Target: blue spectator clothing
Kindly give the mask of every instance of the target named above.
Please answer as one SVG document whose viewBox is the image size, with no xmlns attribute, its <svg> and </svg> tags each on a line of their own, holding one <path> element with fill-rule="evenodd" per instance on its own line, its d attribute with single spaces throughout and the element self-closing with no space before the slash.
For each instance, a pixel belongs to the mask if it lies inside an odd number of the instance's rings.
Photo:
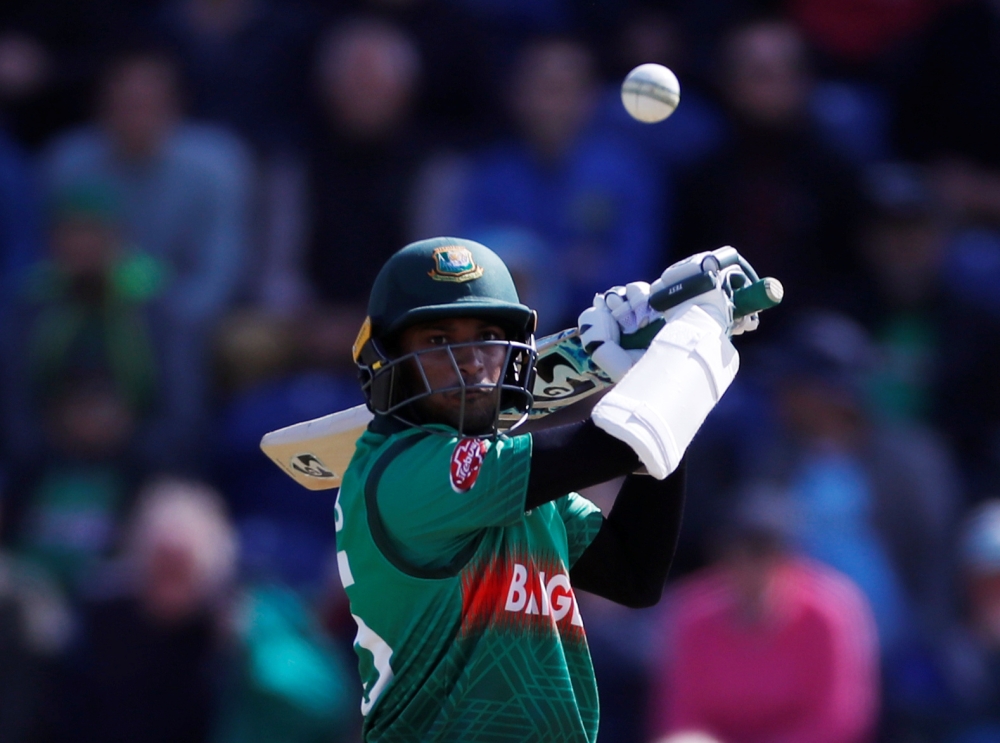
<svg viewBox="0 0 1000 743">
<path fill-rule="evenodd" d="M 657 265 L 662 226 L 662 188 L 657 172 L 635 150 L 620 140 L 592 135 L 582 136 L 558 162 L 543 162 L 524 143 L 513 141 L 492 147 L 476 157 L 471 166 L 457 218 L 460 234 L 479 234 L 501 228 L 528 229 L 549 246 L 556 261 L 556 269 L 569 281 L 569 293 L 564 322 L 574 321 L 578 313 L 592 302 L 593 294 L 616 284 L 655 279 L 663 267 Z"/>
<path fill-rule="evenodd" d="M 804 553 L 844 573 L 855 582 L 870 602 L 883 651 L 893 651 L 912 636 L 914 619 L 896 569 L 891 563 L 886 545 L 873 527 L 874 496 L 870 478 L 858 460 L 843 454 L 818 452 L 803 458 L 791 483 L 792 495 L 802 514 L 802 527 L 798 536 Z"/>
<path fill-rule="evenodd" d="M 167 265 L 172 279 L 159 304 L 164 321 L 156 339 L 164 350 L 162 376 L 171 416 L 179 425 L 158 431 L 159 441 L 151 441 L 148 451 L 162 461 L 161 465 L 193 473 L 202 467 L 204 426 L 209 388 L 208 346 L 213 325 L 238 297 L 248 261 L 251 198 L 254 186 L 251 155 L 241 141 L 225 129 L 184 123 L 176 128 L 156 155 L 144 161 L 126 161 L 117 154 L 113 142 L 103 130 L 89 126 L 71 132 L 54 142 L 45 157 L 46 184 L 52 191 L 83 181 L 103 180 L 118 191 L 122 205 L 126 241 Z"/>
<path fill-rule="evenodd" d="M 0 288 L 9 291 L 19 275 L 35 262 L 41 255 L 41 217 L 36 175 L 28 157 L 4 131 L 0 128 Z"/>
<path fill-rule="evenodd" d="M 198 325 L 216 317 L 230 306 L 241 284 L 247 259 L 253 178 L 251 155 L 241 141 L 225 129 L 191 124 L 178 125 L 158 154 L 143 162 L 126 161 L 116 153 L 113 140 L 98 127 L 86 127 L 72 131 L 56 140 L 44 157 L 45 185 L 50 192 L 84 181 L 105 181 L 118 191 L 123 208 L 127 242 L 167 263 L 174 277 L 168 297 L 169 312 L 180 321 Z"/>
<path fill-rule="evenodd" d="M 616 84 L 603 91 L 596 111 L 595 128 L 636 142 L 644 154 L 671 173 L 677 169 L 695 167 L 698 162 L 716 152 L 730 136 L 729 128 L 722 110 L 707 97 L 686 86 L 682 93 L 683 102 L 666 121 L 654 126 L 634 120 L 623 107 L 620 86 Z"/>
</svg>

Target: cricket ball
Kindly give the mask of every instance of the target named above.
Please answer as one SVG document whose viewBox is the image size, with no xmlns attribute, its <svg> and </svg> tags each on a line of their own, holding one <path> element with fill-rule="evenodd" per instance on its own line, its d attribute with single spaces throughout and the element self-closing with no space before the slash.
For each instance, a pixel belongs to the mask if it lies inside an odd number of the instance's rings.
<svg viewBox="0 0 1000 743">
<path fill-rule="evenodd" d="M 643 123 L 655 123 L 664 120 L 674 112 L 680 100 L 680 87 L 677 78 L 671 70 L 664 66 L 652 62 L 638 66 L 628 73 L 621 86 L 621 96 L 624 107 L 633 118 Z"/>
</svg>

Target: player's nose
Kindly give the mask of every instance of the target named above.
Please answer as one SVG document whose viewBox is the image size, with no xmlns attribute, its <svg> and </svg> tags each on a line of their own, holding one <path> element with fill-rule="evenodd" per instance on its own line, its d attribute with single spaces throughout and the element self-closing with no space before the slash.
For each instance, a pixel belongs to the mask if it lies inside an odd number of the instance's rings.
<svg viewBox="0 0 1000 743">
<path fill-rule="evenodd" d="M 480 374 L 485 366 L 485 361 L 484 348 L 476 344 L 464 345 L 453 349 L 456 362 L 463 377 L 468 380 L 470 377 L 474 378 Z"/>
</svg>

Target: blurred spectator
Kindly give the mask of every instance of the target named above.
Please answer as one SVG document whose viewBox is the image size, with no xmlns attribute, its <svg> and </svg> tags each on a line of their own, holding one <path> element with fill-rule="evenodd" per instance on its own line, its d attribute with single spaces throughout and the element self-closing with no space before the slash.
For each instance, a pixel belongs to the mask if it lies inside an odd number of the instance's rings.
<svg viewBox="0 0 1000 743">
<path fill-rule="evenodd" d="M 842 574 L 799 555 L 790 545 L 793 513 L 783 496 L 752 491 L 743 496 L 739 507 L 718 535 L 716 563 L 689 576 L 668 595 L 662 631 L 665 645 L 654 679 L 654 700 L 650 721 L 652 734 L 707 733 L 723 743 L 859 743 L 873 739 L 878 713 L 878 646 L 868 603 L 854 584 Z M 686 737 L 669 737 L 678 743 Z"/>
<path fill-rule="evenodd" d="M 671 248 L 672 255 L 683 255 L 732 243 L 763 275 L 779 276 L 787 289 L 783 311 L 770 316 L 750 343 L 762 342 L 806 304 L 836 301 L 846 294 L 854 254 L 859 193 L 855 173 L 834 154 L 810 122 L 808 104 L 812 81 L 803 40 L 793 26 L 781 20 L 763 20 L 737 26 L 725 37 L 721 55 L 721 85 L 735 135 L 728 145 L 678 184 L 677 225 Z"/>
<path fill-rule="evenodd" d="M 957 562 L 960 573 L 957 587 L 962 599 L 962 622 L 948 639 L 945 668 L 953 695 L 953 717 L 943 738 L 948 743 L 987 743 L 1000 739 L 1000 500 L 991 497 L 968 514 L 962 526 L 958 547 Z"/>
<path fill-rule="evenodd" d="M 909 163 L 884 163 L 868 169 L 860 246 L 861 267 L 859 289 L 854 299 L 854 315 L 863 321 L 880 349 L 880 363 L 875 371 L 871 389 L 875 414 L 891 419 L 929 423 L 944 366 L 948 364 L 949 352 L 961 339 L 961 327 L 952 327 L 969 321 L 968 314 L 949 296 L 943 278 L 948 233 L 946 220 L 921 169 Z"/>
<path fill-rule="evenodd" d="M 598 90 L 593 56 L 584 44 L 565 38 L 540 38 L 527 43 L 518 54 L 510 74 L 509 106 L 516 132 L 513 137 L 476 154 L 466 174 L 457 208 L 456 225 L 450 229 L 467 235 L 502 229 L 526 230 L 547 245 L 569 285 L 568 304 L 559 311 L 560 324 L 570 324 L 599 287 L 651 276 L 656 268 L 655 250 L 661 239 L 661 185 L 656 172 L 630 144 L 590 130 Z"/>
<path fill-rule="evenodd" d="M 20 550 L 43 564 L 74 592 L 89 569 L 113 547 L 120 520 L 150 460 L 140 442 L 153 440 L 156 427 L 169 428 L 170 416 L 163 391 L 161 346 L 157 343 L 154 304 L 164 287 L 163 267 L 147 255 L 126 252 L 119 236 L 116 202 L 101 184 L 80 184 L 56 194 L 52 204 L 50 258 L 34 265 L 7 300 L 3 347 L 5 408 L 4 438 L 11 457 L 7 533 Z"/>
<path fill-rule="evenodd" d="M 955 303 L 967 306 L 976 326 L 963 329 L 969 338 L 958 366 L 943 385 L 939 419 L 955 441 L 977 495 L 990 491 L 1000 473 L 1000 407 L 994 373 L 1000 354 L 1000 294 L 996 290 L 1000 277 L 1000 145 L 995 134 L 1000 128 L 1000 100 L 992 83 L 1000 73 L 1000 6 L 989 0 L 972 0 L 956 4 L 938 17 L 921 41 L 912 64 L 905 69 L 897 101 L 894 132 L 900 153 L 930 168 L 933 186 L 954 227 L 943 275 Z"/>
<path fill-rule="evenodd" d="M 845 574 L 859 586 L 870 602 L 878 629 L 885 677 L 885 702 L 891 713 L 904 720 L 936 702 L 939 689 L 918 683 L 940 634 L 951 622 L 948 566 L 941 556 L 947 552 L 952 526 L 961 503 L 960 483 L 947 450 L 934 432 L 914 424 L 896 425 L 874 420 L 865 401 L 865 385 L 875 362 L 874 348 L 861 326 L 843 315 L 819 311 L 803 314 L 790 329 L 781 350 L 774 350 L 774 400 L 780 424 L 777 434 L 752 462 L 751 473 L 786 487 L 802 516 L 796 539 L 805 553 Z"/>
<path fill-rule="evenodd" d="M 1000 127 L 1000 104 L 990 81 L 1000 74 L 1000 53 L 996 39 L 1000 23 L 1000 7 L 989 0 L 972 0 L 958 4 L 941 15 L 923 39 L 899 86 L 895 120 L 895 134 L 901 155 L 932 167 L 935 190 L 960 231 L 953 247 L 955 256 L 950 277 L 964 300 L 1000 316 L 1000 304 L 994 287 L 1000 278 L 1000 150 L 995 133 Z"/>
<path fill-rule="evenodd" d="M 291 590 L 272 586 L 259 586 L 246 590 L 234 623 L 238 626 L 239 646 L 227 678 L 225 701 L 211 739 L 212 743 L 345 743 L 360 739 L 360 714 L 355 712 L 356 676 L 346 659 L 324 633 L 310 606 Z"/>
<path fill-rule="evenodd" d="M 414 41 L 398 27 L 376 19 L 358 18 L 343 21 L 326 34 L 317 59 L 318 95 L 322 112 L 306 157 L 308 204 L 308 224 L 305 263 L 306 277 L 315 296 L 328 303 L 364 304 L 377 271 L 387 257 L 408 241 L 408 227 L 417 171 L 425 158 L 427 145 L 413 119 L 413 109 L 420 86 L 421 60 Z"/>
<path fill-rule="evenodd" d="M 74 381 L 64 380 L 43 410 L 48 428 L 44 452 L 39 461 L 24 462 L 13 470 L 10 486 L 10 540 L 19 553 L 49 571 L 73 597 L 77 596 L 100 561 L 110 555 L 120 536 L 121 523 L 133 499 L 144 470 L 137 462 L 130 444 L 135 425 L 134 413 L 120 393 L 108 381 L 84 379 Z"/>
<path fill-rule="evenodd" d="M 25 743 L 48 739 L 49 730 L 46 721 L 55 667 L 60 655 L 66 648 L 72 628 L 70 612 L 66 600 L 45 572 L 5 550 L 0 550 L 0 740 L 11 743 Z M 5 493 L 0 493 L 0 518 L 4 517 Z"/>
<path fill-rule="evenodd" d="M 68 667 L 62 699 L 61 740 L 74 743 L 88 741 L 143 741 L 147 743 L 194 743 L 209 740 L 211 724 L 218 711 L 217 687 L 221 647 L 219 610 L 229 594 L 234 573 L 237 544 L 218 495 L 200 483 L 162 479 L 149 484 L 142 493 L 127 534 L 121 570 L 104 576 L 102 588 L 83 606 L 83 627 Z"/>
<path fill-rule="evenodd" d="M 945 195 L 950 197 L 950 204 L 963 215 L 988 217 L 995 222 L 1000 215 L 996 181 L 1000 167 L 1000 145 L 995 134 L 1000 128 L 1000 104 L 992 81 L 1000 74 L 1000 50 L 995 35 L 1000 24 L 1000 8 L 991 0 L 970 0 L 956 4 L 939 16 L 923 36 L 912 64 L 908 65 L 900 87 L 895 124 L 895 133 L 901 155 L 907 158 L 946 166 L 941 171 Z"/>
<path fill-rule="evenodd" d="M 166 265 L 124 241 L 123 214 L 119 196 L 103 181 L 85 181 L 65 186 L 52 195 L 49 214 L 49 255 L 24 275 L 12 295 L 5 298 L 3 367 L 6 381 L 3 390 L 5 401 L 4 437 L 11 455 L 25 462 L 36 459 L 40 453 L 42 413 L 50 396 L 59 392 L 64 381 L 82 378 L 105 379 L 127 408 L 137 438 L 131 453 L 141 455 L 147 465 L 171 463 L 169 448 L 190 437 L 190 401 L 185 398 L 190 388 L 168 371 L 174 349 L 186 342 L 186 326 L 174 320 L 163 304 L 169 297 L 171 273 Z"/>
<path fill-rule="evenodd" d="M 917 35 L 930 21 L 947 0 L 856 0 L 850 4 L 833 0 L 790 0 L 786 4 L 788 15 L 801 29 L 808 40 L 823 56 L 827 73 L 855 73 L 878 68 L 879 63 L 887 63 L 886 57 L 899 52 L 899 47 Z"/>
<path fill-rule="evenodd" d="M 64 128 L 78 124 L 86 117 L 88 106 L 87 97 L 103 63 L 135 32 L 140 19 L 157 0 L 33 0 L 29 2 L 8 2 L 0 5 L 0 107 L 15 139 L 33 151 L 42 146 L 55 134 Z"/>
<path fill-rule="evenodd" d="M 304 137 L 306 103 L 308 96 L 308 70 L 315 43 L 318 16 L 305 5 L 265 0 L 169 0 L 155 16 L 152 30 L 155 38 L 176 54 L 188 84 L 192 116 L 229 127 L 247 140 L 259 155 L 267 155 L 301 145 Z"/>
<path fill-rule="evenodd" d="M 342 11 L 348 17 L 361 15 L 380 19 L 404 31 L 418 47 L 421 61 L 421 95 L 414 103 L 421 126 L 433 130 L 435 139 L 463 148 L 494 129 L 500 109 L 496 94 L 500 72 L 510 53 L 509 46 L 495 28 L 488 25 L 472 10 L 453 0 L 347 0 Z"/>
<path fill-rule="evenodd" d="M 728 133 L 727 123 L 721 110 L 708 94 L 705 82 L 691 64 L 691 49 L 682 26 L 674 14 L 660 6 L 640 6 L 625 12 L 615 32 L 608 65 L 611 71 L 610 80 L 601 96 L 596 114 L 598 127 L 606 127 L 620 136 L 636 142 L 673 178 L 676 170 L 693 167 L 723 144 Z M 630 70 L 643 63 L 658 63 L 666 66 L 674 72 L 682 82 L 682 103 L 664 124 L 653 126 L 633 120 L 622 105 L 621 82 Z"/>
<path fill-rule="evenodd" d="M 197 468 L 199 437 L 206 405 L 206 343 L 212 324 L 230 307 L 245 276 L 242 269 L 247 262 L 248 201 L 251 185 L 250 159 L 242 143 L 226 131 L 190 124 L 181 115 L 176 67 L 170 60 L 154 53 L 139 52 L 123 55 L 107 70 L 102 83 L 97 123 L 68 133 L 53 142 L 46 156 L 47 183 L 52 192 L 85 179 L 109 182 L 121 201 L 125 243 L 165 263 L 172 279 L 160 303 L 168 323 L 162 343 L 169 347 L 162 375 L 179 394 L 171 400 L 176 416 L 187 421 L 187 437 L 170 442 L 169 466 Z"/>
<path fill-rule="evenodd" d="M 154 52 L 126 53 L 108 67 L 102 81 L 96 123 L 68 133 L 53 141 L 46 156 L 47 187 L 52 191 L 84 179 L 109 181 L 122 200 L 127 241 L 168 264 L 174 276 L 170 303 L 173 314 L 196 325 L 210 321 L 228 308 L 243 277 L 242 268 L 246 259 L 248 200 L 251 183 L 251 166 L 244 145 L 225 130 L 193 125 L 183 118 L 176 65 L 168 58 Z"/>
<path fill-rule="evenodd" d="M 260 437 L 266 432 L 363 403 L 350 350 L 364 312 L 352 313 L 341 310 L 319 308 L 285 319 L 261 311 L 244 310 L 223 321 L 216 338 L 216 356 L 219 382 L 216 421 L 214 425 L 210 476 L 225 496 L 241 538 L 243 570 L 253 580 L 278 581 L 308 596 L 315 596 L 322 587 L 335 537 L 334 502 L 337 490 L 309 491 L 299 485 L 259 452 Z"/>
</svg>

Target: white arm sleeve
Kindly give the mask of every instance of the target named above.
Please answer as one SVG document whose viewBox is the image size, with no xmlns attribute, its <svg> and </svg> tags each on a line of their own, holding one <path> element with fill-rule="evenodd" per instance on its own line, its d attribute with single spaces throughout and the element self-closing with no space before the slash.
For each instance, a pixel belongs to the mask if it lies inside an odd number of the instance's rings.
<svg viewBox="0 0 1000 743">
<path fill-rule="evenodd" d="M 591 416 L 597 426 L 630 446 L 653 477 L 661 480 L 675 470 L 688 446 L 707 416 L 734 379 L 739 365 L 739 356 L 724 329 L 701 306 L 693 305 L 681 314 L 671 319 L 655 337 L 646 352 L 594 409 Z"/>
</svg>

